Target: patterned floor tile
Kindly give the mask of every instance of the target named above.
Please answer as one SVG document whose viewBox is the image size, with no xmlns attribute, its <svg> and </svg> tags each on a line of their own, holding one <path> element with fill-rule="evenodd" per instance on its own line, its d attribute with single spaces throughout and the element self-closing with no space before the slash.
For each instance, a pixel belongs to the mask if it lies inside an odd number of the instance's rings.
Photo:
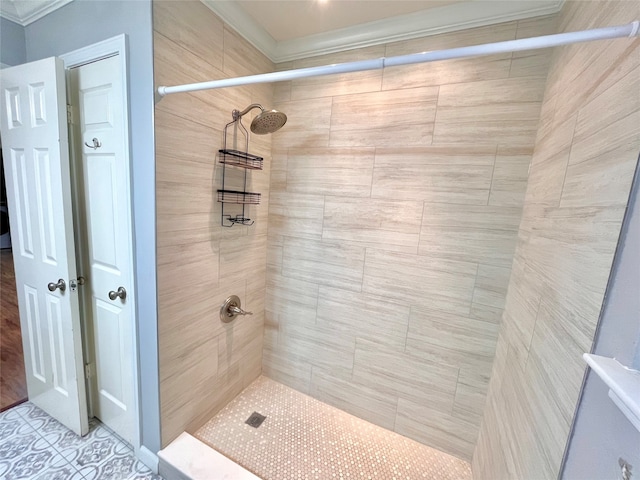
<svg viewBox="0 0 640 480">
<path fill-rule="evenodd" d="M 0 418 L 0 441 L 4 442 L 14 435 L 24 435 L 30 433 L 35 433 L 35 431 L 23 418 L 16 414 L 14 415 L 8 415 Z"/>
<path fill-rule="evenodd" d="M 0 479 L 7 480 L 163 480 L 143 464 L 137 460 L 131 447 L 123 441 L 112 431 L 95 419 L 89 421 L 90 432 L 84 437 L 78 436 L 31 403 L 27 402 L 4 412 L 0 416 Z"/>
</svg>

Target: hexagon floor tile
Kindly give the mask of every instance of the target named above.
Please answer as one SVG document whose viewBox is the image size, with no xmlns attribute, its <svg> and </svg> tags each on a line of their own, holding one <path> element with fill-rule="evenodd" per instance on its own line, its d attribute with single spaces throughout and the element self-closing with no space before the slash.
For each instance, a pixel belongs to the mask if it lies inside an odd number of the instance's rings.
<svg viewBox="0 0 640 480">
<path fill-rule="evenodd" d="M 261 376 L 198 431 L 194 436 L 258 476 L 266 480 L 316 479 L 321 480 L 344 479 L 398 479 L 471 480 L 471 466 L 466 462 L 353 416 L 265 377 Z M 267 417 L 257 429 L 244 422 L 255 412 Z"/>
</svg>

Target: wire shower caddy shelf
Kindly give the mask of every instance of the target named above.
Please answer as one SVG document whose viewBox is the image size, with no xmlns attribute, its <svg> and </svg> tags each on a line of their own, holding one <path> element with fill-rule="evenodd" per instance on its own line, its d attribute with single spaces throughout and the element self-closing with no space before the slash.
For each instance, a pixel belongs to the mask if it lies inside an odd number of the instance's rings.
<svg viewBox="0 0 640 480">
<path fill-rule="evenodd" d="M 225 227 L 231 227 L 238 224 L 248 226 L 253 225 L 254 221 L 247 217 L 246 205 L 256 205 L 260 203 L 261 193 L 247 191 L 247 176 L 248 170 L 263 170 L 263 158 L 252 154 L 248 153 L 249 133 L 243 125 L 240 116 L 226 125 L 223 133 L 223 148 L 218 151 L 218 162 L 223 165 L 222 176 L 222 187 L 217 192 L 218 200 L 221 204 L 221 225 Z M 227 188 L 227 165 L 244 169 L 243 185 L 242 190 Z M 230 126 L 237 130 L 234 137 L 237 144 L 240 133 L 244 138 L 244 151 L 227 148 Z M 225 213 L 225 204 L 234 204 L 242 206 L 241 212 L 235 214 Z"/>
</svg>

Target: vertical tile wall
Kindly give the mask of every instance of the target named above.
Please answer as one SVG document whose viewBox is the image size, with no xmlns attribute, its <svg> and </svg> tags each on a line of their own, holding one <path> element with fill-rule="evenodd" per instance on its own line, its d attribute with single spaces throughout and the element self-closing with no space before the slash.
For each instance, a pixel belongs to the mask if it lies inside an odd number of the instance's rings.
<svg viewBox="0 0 640 480">
<path fill-rule="evenodd" d="M 273 100 L 272 85 L 257 86 L 171 95 L 164 98 L 155 106 L 156 137 L 159 336 L 162 440 L 164 446 L 183 431 L 198 428 L 260 374 L 263 331 L 271 141 L 270 136 L 251 136 L 250 151 L 265 158 L 265 170 L 249 172 L 248 190 L 262 193 L 262 205 L 250 207 L 250 217 L 256 220 L 252 227 L 236 226 L 229 228 L 220 226 L 220 207 L 215 193 L 221 184 L 221 167 L 216 162 L 216 153 L 222 146 L 222 128 L 230 121 L 232 109 L 242 109 L 255 102 L 270 106 Z M 273 71 L 274 65 L 241 38 L 199 1 L 154 1 L 154 56 L 156 85 L 173 85 Z M 230 324 L 220 323 L 219 307 L 230 294 L 237 294 L 254 316 L 240 318 Z M 248 114 L 244 125 L 249 126 L 251 119 Z"/>
<path fill-rule="evenodd" d="M 358 416 L 465 459 L 471 459 L 482 416 L 512 261 L 551 51 L 538 51 L 459 60 L 292 81 L 275 86 L 276 106 L 290 117 L 286 126 L 273 136 L 267 263 L 267 286 L 263 370 L 268 376 Z M 396 55 L 555 33 L 555 17 L 545 17 L 372 47 L 277 65 L 284 69 Z"/>
<path fill-rule="evenodd" d="M 586 367 L 581 357 L 582 352 L 590 351 L 640 148 L 640 39 L 617 39 L 566 46 L 555 50 L 548 78 L 512 271 L 482 426 L 473 460 L 474 479 L 557 478 Z M 559 20 L 559 31 L 570 31 L 629 23 L 640 18 L 640 5 L 637 1 L 571 2 L 565 4 Z M 612 476 L 618 465 L 611 465 Z"/>
</svg>

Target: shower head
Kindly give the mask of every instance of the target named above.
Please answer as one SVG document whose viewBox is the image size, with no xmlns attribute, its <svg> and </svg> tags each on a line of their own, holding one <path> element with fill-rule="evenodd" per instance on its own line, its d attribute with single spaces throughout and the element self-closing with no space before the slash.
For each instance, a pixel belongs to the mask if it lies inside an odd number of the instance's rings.
<svg viewBox="0 0 640 480">
<path fill-rule="evenodd" d="M 252 132 L 256 134 L 261 135 L 272 133 L 280 129 L 287 122 L 287 116 L 283 113 L 276 110 L 265 110 L 260 104 L 252 104 L 241 112 L 235 109 L 232 113 L 234 120 L 239 120 L 244 115 L 254 108 L 261 108 L 261 113 L 256 116 L 252 122 L 250 127 Z"/>
<path fill-rule="evenodd" d="M 280 129 L 287 121 L 287 116 L 283 113 L 276 110 L 271 110 L 267 111 L 263 109 L 261 113 L 255 117 L 250 126 L 251 131 L 256 134 L 261 135 L 272 133 Z"/>
</svg>

